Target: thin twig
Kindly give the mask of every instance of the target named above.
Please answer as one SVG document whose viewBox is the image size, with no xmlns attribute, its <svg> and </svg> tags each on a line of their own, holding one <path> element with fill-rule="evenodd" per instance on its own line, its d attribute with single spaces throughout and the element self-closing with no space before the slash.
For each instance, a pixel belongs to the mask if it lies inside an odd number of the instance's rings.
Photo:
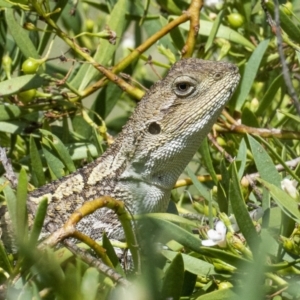
<svg viewBox="0 0 300 300">
<path fill-rule="evenodd" d="M 72 253 L 79 257 L 85 262 L 89 265 L 94 267 L 99 271 L 107 276 L 113 280 L 113 281 L 118 283 L 125 287 L 128 287 L 132 284 L 124 278 L 118 273 L 95 257 L 94 257 L 86 251 L 80 248 L 73 243 L 67 240 L 66 240 L 62 242 Z"/>
<path fill-rule="evenodd" d="M 176 183 L 173 188 L 180 188 L 178 187 L 188 186 L 193 184 L 192 180 L 189 178 L 185 178 L 183 179 L 179 179 Z M 284 162 L 290 169 L 295 169 L 298 165 L 300 162 L 300 157 L 296 158 L 292 160 Z M 260 177 L 260 175 L 257 171 L 256 173 L 248 174 L 244 177 L 243 176 L 242 181 L 245 179 L 250 183 L 247 178 L 250 178 L 250 180 L 258 180 L 256 179 Z M 202 176 L 197 176 L 197 178 L 200 182 L 204 182 L 213 181 L 212 177 L 209 175 L 200 175 Z M 285 171 L 285 167 L 280 164 L 276 164 L 278 165 L 275 165 L 276 170 L 279 172 Z M 222 176 L 218 173 L 217 176 L 218 180 L 222 180 Z"/>
<path fill-rule="evenodd" d="M 189 14 L 190 18 L 190 28 L 186 42 L 182 50 L 181 49 L 182 56 L 183 58 L 187 58 L 192 56 L 195 46 L 199 30 L 199 25 L 200 11 L 203 5 L 203 1 L 199 0 L 195 0 L 197 1 L 192 1 L 192 2 L 187 12 Z"/>
<path fill-rule="evenodd" d="M 7 157 L 5 148 L 0 147 L 0 161 L 1 161 L 6 173 L 5 172 L 5 177 L 9 180 L 12 186 L 12 187 L 16 188 L 18 184 L 18 180 L 14 172 L 10 161 Z"/>
<path fill-rule="evenodd" d="M 265 128 L 257 128 L 248 126 L 241 124 L 239 125 L 224 123 L 221 125 L 215 124 L 214 126 L 214 130 L 225 133 L 227 132 L 231 133 L 246 134 L 252 134 L 257 135 L 261 137 L 268 138 L 290 139 L 295 139 L 300 140 L 300 132 L 277 129 L 273 128 L 269 129 Z"/>
<path fill-rule="evenodd" d="M 287 65 L 283 49 L 282 38 L 280 24 L 279 8 L 279 4 L 278 0 L 274 0 L 275 6 L 275 20 L 276 28 L 277 46 L 282 66 L 283 75 L 284 79 L 287 89 L 288 93 L 292 99 L 292 100 L 299 116 L 300 114 L 300 106 L 299 99 L 295 90 L 292 83 L 289 73 L 289 69 Z"/>
<path fill-rule="evenodd" d="M 225 159 L 231 163 L 234 161 L 234 160 L 230 154 L 226 152 L 224 148 L 218 144 L 215 138 L 210 134 L 208 134 L 208 138 L 210 141 L 217 149 L 220 153 L 224 154 Z"/>
</svg>

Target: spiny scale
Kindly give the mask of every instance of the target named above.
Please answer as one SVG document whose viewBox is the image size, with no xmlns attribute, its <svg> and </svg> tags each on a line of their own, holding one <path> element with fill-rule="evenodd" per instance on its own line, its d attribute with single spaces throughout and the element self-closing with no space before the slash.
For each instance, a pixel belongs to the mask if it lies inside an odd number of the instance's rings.
<svg viewBox="0 0 300 300">
<path fill-rule="evenodd" d="M 171 190 L 178 178 L 197 150 L 201 141 L 206 135 L 236 88 L 240 78 L 237 67 L 230 63 L 206 61 L 193 58 L 182 60 L 174 64 L 165 78 L 154 84 L 140 102 L 133 114 L 111 147 L 98 159 L 72 174 L 42 187 L 30 194 L 28 201 L 28 208 L 30 215 L 34 216 L 37 205 L 42 198 L 47 196 L 49 205 L 45 222 L 45 231 L 51 231 L 62 226 L 73 211 L 85 202 L 102 196 L 108 195 L 125 202 L 132 214 L 137 214 L 149 212 L 164 212 L 168 205 Z M 121 239 L 123 234 L 118 221 L 114 214 L 106 209 L 100 209 L 80 222 L 76 228 L 96 240 L 101 238 L 103 230 L 110 238 Z"/>
</svg>

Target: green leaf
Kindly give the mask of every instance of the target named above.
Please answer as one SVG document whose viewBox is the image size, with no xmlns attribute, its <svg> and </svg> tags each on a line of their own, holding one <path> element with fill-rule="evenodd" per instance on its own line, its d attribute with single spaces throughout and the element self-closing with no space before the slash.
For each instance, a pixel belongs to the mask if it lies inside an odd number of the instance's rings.
<svg viewBox="0 0 300 300">
<path fill-rule="evenodd" d="M 12 121 L 8 122 L 0 121 L 0 132 L 4 132 L 12 134 L 19 134 L 23 133 L 23 131 L 27 126 L 28 125 L 24 122 L 20 121 Z"/>
<path fill-rule="evenodd" d="M 22 112 L 20 108 L 18 106 L 14 105 L 6 104 L 8 105 L 0 105 L 0 121 L 6 121 L 15 119 L 19 117 L 21 117 L 20 116 Z M 1 86 L 1 82 L 0 84 Z"/>
<path fill-rule="evenodd" d="M 14 5 L 13 4 L 8 2 L 5 0 L 0 0 L 0 7 L 1 7 L 5 8 L 3 7 L 10 8 Z"/>
<path fill-rule="evenodd" d="M 241 162 L 241 164 L 238 173 L 238 178 L 241 179 L 244 173 L 245 168 L 246 164 L 247 156 L 247 148 L 246 143 L 244 139 L 245 138 L 243 138 L 240 143 L 238 153 L 236 159 L 236 160 Z"/>
<path fill-rule="evenodd" d="M 184 266 L 183 259 L 180 253 L 178 253 L 172 261 L 165 274 L 161 294 L 161 299 L 168 299 L 179 300 L 181 293 L 183 285 L 184 273 Z"/>
<path fill-rule="evenodd" d="M 12 228 L 14 232 L 15 233 L 17 229 L 17 199 L 15 194 L 12 189 L 9 185 L 6 185 L 3 191 L 8 210 L 12 225 Z M 4 179 L 0 178 L 0 182 L 2 185 L 5 181 Z"/>
<path fill-rule="evenodd" d="M 294 40 L 299 43 L 300 41 L 300 31 L 299 26 L 298 26 L 293 22 L 293 18 L 285 13 L 284 9 L 283 9 L 282 5 L 280 5 L 279 10 L 280 25 L 283 30 L 288 34 L 288 36 Z M 270 11 L 274 14 L 275 12 L 274 2 L 269 1 L 265 3 Z"/>
<path fill-rule="evenodd" d="M 0 240 L 0 268 L 4 269 L 4 270 L 10 274 L 12 271 L 12 267 L 10 263 L 9 259 L 4 247 L 2 240 Z"/>
<path fill-rule="evenodd" d="M 256 112 L 256 115 L 259 116 L 265 114 L 266 109 L 268 108 L 274 99 L 275 96 L 277 92 L 281 86 L 283 81 L 283 74 L 281 74 L 277 76 L 269 86 L 266 92 L 260 101 L 259 107 L 258 108 Z"/>
<path fill-rule="evenodd" d="M 294 220 L 299 223 L 300 221 L 300 214 L 298 204 L 295 199 L 291 197 L 284 191 L 280 188 L 269 182 L 263 179 L 258 179 L 269 191 L 271 195 L 274 200 L 280 207 L 285 213 L 287 215 Z"/>
<path fill-rule="evenodd" d="M 217 201 L 219 206 L 220 212 L 226 212 L 224 213 L 228 214 L 228 196 L 227 198 L 226 193 L 223 186 L 221 182 L 218 183 L 217 196 Z"/>
<path fill-rule="evenodd" d="M 190 177 L 194 185 L 198 191 L 205 199 L 209 201 L 211 198 L 209 190 L 205 185 L 198 181 L 197 177 L 195 175 L 189 167 L 187 165 L 186 170 L 187 172 L 189 177 Z"/>
<path fill-rule="evenodd" d="M 15 11 L 12 9 L 6 9 L 5 11 L 6 23 L 14 40 L 21 51 L 26 58 L 32 57 L 33 58 L 39 58 L 38 52 L 37 51 L 31 40 L 28 35 L 28 31 L 24 30 L 19 23 L 15 20 L 14 13 Z M 2 95 L 3 93 L 0 87 Z"/>
<path fill-rule="evenodd" d="M 299 117 L 295 115 L 281 110 L 278 110 L 276 111 L 284 115 L 298 123 L 300 123 L 300 117 Z"/>
<path fill-rule="evenodd" d="M 205 46 L 205 52 L 207 52 L 211 47 L 215 38 L 219 28 L 221 24 L 221 21 L 223 18 L 225 10 L 221 10 L 217 16 L 213 23 L 213 25 L 206 43 Z M 202 24 L 202 21 L 201 22 Z"/>
<path fill-rule="evenodd" d="M 229 189 L 229 197 L 232 209 L 238 225 L 253 253 L 256 253 L 257 247 L 260 240 L 252 221 L 244 201 L 237 172 L 235 161 L 231 166 L 231 177 Z"/>
<path fill-rule="evenodd" d="M 256 48 L 248 61 L 243 74 L 241 82 L 238 88 L 238 92 L 236 94 L 237 96 L 235 109 L 240 110 L 244 103 L 251 89 L 253 83 L 257 75 L 257 72 L 259 68 L 262 59 L 267 48 L 269 43 L 269 39 L 265 39 L 267 40 L 262 41 Z"/>
<path fill-rule="evenodd" d="M 189 248 L 193 251 L 200 254 L 215 258 L 221 259 L 225 262 L 234 266 L 238 267 L 242 263 L 246 265 L 252 264 L 248 260 L 241 258 L 218 249 L 213 248 L 203 247 L 200 239 L 186 230 L 168 221 L 158 218 L 154 218 L 150 215 L 145 216 L 143 221 L 147 221 L 151 223 L 155 230 L 156 234 L 158 240 L 161 240 L 166 243 L 171 240 L 174 240 L 184 246 Z"/>
<path fill-rule="evenodd" d="M 74 164 L 70 156 L 68 151 L 62 142 L 58 137 L 54 135 L 51 132 L 41 129 L 40 130 L 44 138 L 45 141 L 46 137 L 48 141 L 48 145 L 52 148 L 60 159 L 64 164 L 68 170 L 70 172 L 74 172 L 76 169 Z"/>
<path fill-rule="evenodd" d="M 45 198 L 41 200 L 35 213 L 34 223 L 33 224 L 30 235 L 29 242 L 29 246 L 33 248 L 36 244 L 39 238 L 40 234 L 41 233 L 45 217 L 47 212 L 48 202 L 47 198 Z"/>
<path fill-rule="evenodd" d="M 236 31 L 229 28 L 229 27 L 222 25 L 220 25 L 216 35 L 217 38 L 223 38 L 232 42 L 239 44 L 252 50 L 256 50 L 256 46 L 251 43 L 251 42 Z M 213 27 L 213 22 L 201 19 L 200 22 L 200 26 L 199 35 L 208 36 L 209 36 Z M 185 30 L 189 31 L 189 25 L 186 21 L 186 23 L 179 25 L 179 27 Z"/>
<path fill-rule="evenodd" d="M 107 22 L 107 26 L 116 33 L 117 37 L 122 37 L 125 30 L 128 24 L 128 20 L 126 16 L 129 12 L 133 2 L 129 0 L 119 0 L 114 7 L 109 17 Z M 88 64 L 83 64 L 74 78 L 70 84 L 80 91 L 84 89 L 91 81 L 100 75 L 98 71 L 92 66 Z M 113 56 L 120 42 L 120 38 L 118 38 L 115 45 L 110 44 L 109 41 L 101 39 L 97 50 L 93 58 L 99 63 L 106 66 Z"/>
<path fill-rule="evenodd" d="M 39 43 L 38 51 L 39 55 L 42 55 L 47 45 L 52 39 L 51 40 L 51 35 L 53 35 L 52 31 L 52 27 L 49 25 L 48 25 L 44 28 L 44 32 L 40 40 L 40 45 Z M 57 1 L 57 2 L 53 8 L 53 11 L 56 11 L 56 13 L 51 15 L 51 18 L 53 22 L 57 22 L 64 10 L 64 9 L 69 2 L 69 0 L 59 0 L 61 1 Z"/>
<path fill-rule="evenodd" d="M 45 79 L 37 75 L 25 75 L 17 77 L 11 79 L 0 82 L 1 97 L 2 96 L 6 96 L 19 93 L 19 92 L 31 89 L 35 89 L 39 87 L 40 87 L 46 83 Z"/>
<path fill-rule="evenodd" d="M 217 273 L 214 270 L 214 266 L 211 264 L 205 261 L 195 257 L 191 256 L 191 254 L 188 255 L 181 253 L 184 263 L 184 269 L 188 271 L 193 274 L 201 276 L 213 275 Z M 161 252 L 167 259 L 172 261 L 176 256 L 178 252 L 174 252 L 169 250 L 162 250 Z"/>
<path fill-rule="evenodd" d="M 271 158 L 265 150 L 252 136 L 248 135 L 247 136 L 249 143 L 254 159 L 257 169 L 262 179 L 263 179 L 279 187 L 281 186 L 281 178 L 276 169 Z"/>
<path fill-rule="evenodd" d="M 112 110 L 117 102 L 121 96 L 123 92 L 116 84 L 110 82 L 103 88 L 101 90 L 96 99 L 93 109 L 99 113 L 104 120 Z"/>
<path fill-rule="evenodd" d="M 17 236 L 17 240 L 22 243 L 24 241 L 26 241 L 28 225 L 27 222 L 27 209 L 26 205 L 27 199 L 27 186 L 28 184 L 26 171 L 22 168 L 19 174 L 17 192 L 16 214 L 16 218 L 17 232 L 16 231 Z"/>
<path fill-rule="evenodd" d="M 94 143 L 97 149 L 98 155 L 98 156 L 102 154 L 103 153 L 102 142 L 103 140 L 99 133 L 99 132 L 94 126 L 92 129 L 92 134 Z"/>
<path fill-rule="evenodd" d="M 31 134 L 30 139 L 30 158 L 31 162 L 32 178 L 33 182 L 35 186 L 39 187 L 45 184 L 46 183 L 45 174 L 44 172 L 40 154 L 38 150 L 33 136 Z"/>
<path fill-rule="evenodd" d="M 240 295 L 238 295 L 230 288 L 226 289 L 225 289 L 214 291 L 210 293 L 205 294 L 195 299 L 198 300 L 237 300 L 241 299 Z"/>
<path fill-rule="evenodd" d="M 150 216 L 153 218 L 163 219 L 168 221 L 173 222 L 184 225 L 189 226 L 197 227 L 198 226 L 198 222 L 196 221 L 192 221 L 172 213 L 152 213 L 150 214 L 142 214 L 144 215 L 142 216 L 136 216 L 137 220 L 139 218 L 143 218 L 143 216 L 148 216 Z"/>
<path fill-rule="evenodd" d="M 209 150 L 209 147 L 207 137 L 202 141 L 199 150 L 201 154 L 203 162 L 204 160 L 205 165 L 208 170 L 209 174 L 211 175 L 214 182 L 216 185 L 218 182 L 218 181 L 216 173 L 214 169 L 211 157 Z"/>
<path fill-rule="evenodd" d="M 56 152 L 55 154 L 54 154 L 49 144 L 47 139 L 43 138 L 42 143 L 42 149 L 43 153 L 48 165 L 51 177 L 54 180 L 58 179 L 65 175 L 64 170 L 64 165 L 57 156 Z"/>
<path fill-rule="evenodd" d="M 97 294 L 98 290 L 99 280 L 99 272 L 94 268 L 88 268 L 85 272 L 82 278 L 81 287 L 81 293 L 83 297 L 82 299 L 85 300 L 92 300 L 96 299 Z"/>
<path fill-rule="evenodd" d="M 110 241 L 107 237 L 105 233 L 104 232 L 102 239 L 103 247 L 104 247 L 106 251 L 106 255 L 107 255 L 111 263 L 115 269 L 120 275 L 125 276 L 125 274 L 123 268 L 121 267 L 119 259 Z"/>
</svg>

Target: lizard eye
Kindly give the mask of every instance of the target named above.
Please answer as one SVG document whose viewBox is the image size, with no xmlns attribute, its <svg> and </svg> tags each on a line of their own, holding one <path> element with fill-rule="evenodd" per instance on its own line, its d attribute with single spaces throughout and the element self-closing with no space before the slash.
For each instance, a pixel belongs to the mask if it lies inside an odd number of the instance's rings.
<svg viewBox="0 0 300 300">
<path fill-rule="evenodd" d="M 190 87 L 189 83 L 183 82 L 182 83 L 178 83 L 176 87 L 177 87 L 177 89 L 181 92 L 186 92 Z"/>
<path fill-rule="evenodd" d="M 173 87 L 173 91 L 177 96 L 182 97 L 186 97 L 190 95 L 194 92 L 196 88 L 196 84 L 197 84 L 194 79 L 193 79 L 188 76 L 181 76 L 175 80 Z"/>
<path fill-rule="evenodd" d="M 174 91 L 177 96 L 181 96 L 181 97 L 190 95 L 195 89 L 195 86 L 191 85 L 189 82 L 178 82 L 175 87 Z"/>
<path fill-rule="evenodd" d="M 222 74 L 220 73 L 216 73 L 215 75 L 214 73 L 214 77 L 217 81 L 218 80 L 222 78 Z"/>
</svg>

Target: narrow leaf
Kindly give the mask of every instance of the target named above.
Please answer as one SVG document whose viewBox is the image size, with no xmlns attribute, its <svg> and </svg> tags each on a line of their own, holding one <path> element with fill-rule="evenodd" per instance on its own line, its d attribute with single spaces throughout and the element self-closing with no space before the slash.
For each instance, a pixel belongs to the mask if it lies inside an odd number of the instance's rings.
<svg viewBox="0 0 300 300">
<path fill-rule="evenodd" d="M 184 254 L 182 252 L 182 256 L 184 263 L 184 269 L 196 275 L 204 276 L 216 274 L 214 270 L 214 266 L 211 264 L 205 261 L 190 255 Z M 176 256 L 178 252 L 174 252 L 169 250 L 162 250 L 161 253 L 168 259 L 172 261 Z"/>
<path fill-rule="evenodd" d="M 23 242 L 27 235 L 28 224 L 27 223 L 27 209 L 26 205 L 27 197 L 27 186 L 28 184 L 26 171 L 22 168 L 19 174 L 18 184 L 17 191 L 16 216 L 17 218 L 16 223 L 17 227 L 16 228 L 17 230 L 16 235 L 17 233 L 17 238 L 19 242 Z"/>
<path fill-rule="evenodd" d="M 252 136 L 248 135 L 247 136 L 254 159 L 257 169 L 262 179 L 263 179 L 279 187 L 281 186 L 281 178 L 276 169 L 271 158 L 265 150 Z"/>
<path fill-rule="evenodd" d="M 83 297 L 82 299 L 85 300 L 92 300 L 96 299 L 97 294 L 98 290 L 99 280 L 99 272 L 94 268 L 88 268 L 84 274 L 82 278 L 81 287 L 81 293 Z"/>
<path fill-rule="evenodd" d="M 16 11 L 12 9 L 6 9 L 5 11 L 6 23 L 14 40 L 18 46 L 18 47 L 26 58 L 30 57 L 35 58 L 39 58 L 39 56 L 36 49 L 28 35 L 28 31 L 24 30 L 21 26 L 15 19 L 14 12 Z"/>
<path fill-rule="evenodd" d="M 236 159 L 237 160 L 241 162 L 241 164 L 238 171 L 238 175 L 239 179 L 241 179 L 244 173 L 245 168 L 246 164 L 247 156 L 247 148 L 246 143 L 244 139 L 245 138 L 243 138 L 240 143 L 237 156 Z"/>
<path fill-rule="evenodd" d="M 120 264 L 119 260 L 114 249 L 106 235 L 107 234 L 103 234 L 102 241 L 104 249 L 105 248 L 107 256 L 114 267 L 115 269 L 120 275 L 125 276 L 124 271 Z"/>
<path fill-rule="evenodd" d="M 273 100 L 283 81 L 283 74 L 281 74 L 276 77 L 268 88 L 266 92 L 260 101 L 259 106 L 256 112 L 257 117 L 258 116 L 263 115 L 268 107 L 270 107 L 270 105 Z"/>
<path fill-rule="evenodd" d="M 47 210 L 48 202 L 47 198 L 45 198 L 41 200 L 36 211 L 33 225 L 31 231 L 29 242 L 30 247 L 35 247 L 36 244 L 39 238 L 43 225 Z"/>
<path fill-rule="evenodd" d="M 205 52 L 207 52 L 210 48 L 212 45 L 218 31 L 220 25 L 223 18 L 223 17 L 225 10 L 221 10 L 217 16 L 213 23 L 212 30 L 211 30 L 205 46 Z"/>
<path fill-rule="evenodd" d="M 252 54 L 245 68 L 243 76 L 240 84 L 238 90 L 239 91 L 236 102 L 236 106 L 235 108 L 236 110 L 240 110 L 244 103 L 251 89 L 253 83 L 256 77 L 258 69 L 260 65 L 262 59 L 267 48 L 269 43 L 269 39 L 266 39 L 259 44 Z"/>
<path fill-rule="evenodd" d="M 18 93 L 18 92 L 27 90 L 31 89 L 35 89 L 40 87 L 46 83 L 46 80 L 40 76 L 36 75 L 24 75 L 22 76 L 16 77 L 11 79 L 0 82 L 1 97 L 2 96 L 6 96 Z"/>
<path fill-rule="evenodd" d="M 259 238 L 250 216 L 247 209 L 243 198 L 241 189 L 236 168 L 235 161 L 231 166 L 231 177 L 229 189 L 229 197 L 231 204 L 231 206 L 239 227 L 251 249 L 254 254 L 257 249 Z"/>
<path fill-rule="evenodd" d="M 198 191 L 205 199 L 209 201 L 211 197 L 210 196 L 209 190 L 205 185 L 198 181 L 196 176 L 195 175 L 188 166 L 186 169 L 186 170 L 193 183 Z"/>
<path fill-rule="evenodd" d="M 255 45 L 251 43 L 251 42 L 236 31 L 226 26 L 222 25 L 220 25 L 216 35 L 217 38 L 223 38 L 232 42 L 239 44 L 252 50 L 255 50 Z M 209 36 L 213 26 L 213 22 L 201 19 L 200 24 L 200 26 L 199 35 L 208 36 Z M 183 29 L 188 31 L 190 28 L 188 23 L 184 23 L 178 26 Z"/>
<path fill-rule="evenodd" d="M 39 187 L 45 184 L 46 182 L 45 176 L 41 159 L 41 156 L 38 150 L 33 136 L 30 136 L 30 158 L 31 162 L 32 178 L 35 186 Z"/>
<path fill-rule="evenodd" d="M 216 173 L 214 169 L 211 157 L 209 150 L 209 147 L 207 137 L 202 141 L 199 151 L 200 149 L 200 152 L 206 167 L 207 168 L 210 175 L 211 175 L 214 182 L 216 185 L 218 182 L 218 181 Z"/>
<path fill-rule="evenodd" d="M 238 295 L 230 288 L 226 289 L 224 289 L 211 292 L 212 293 L 207 293 L 195 299 L 198 300 L 237 300 L 241 299 L 240 295 Z"/>
<path fill-rule="evenodd" d="M 282 189 L 267 181 L 262 179 L 257 179 L 262 182 L 264 186 L 268 189 L 272 197 L 275 201 L 286 214 L 297 222 L 300 222 L 300 214 L 298 204 L 295 199 L 291 197 L 284 191 Z"/>
<path fill-rule="evenodd" d="M 5 104 L 6 105 L 2 104 L 4 105 L 0 105 L 0 121 L 4 121 L 13 120 L 20 117 L 22 112 L 20 108 L 19 107 L 15 105 Z"/>
<path fill-rule="evenodd" d="M 179 300 L 181 293 L 183 285 L 184 273 L 184 265 L 182 257 L 180 253 L 178 253 L 172 261 L 166 272 L 164 277 L 161 295 L 162 300 L 163 299 L 168 299 Z"/>
</svg>

